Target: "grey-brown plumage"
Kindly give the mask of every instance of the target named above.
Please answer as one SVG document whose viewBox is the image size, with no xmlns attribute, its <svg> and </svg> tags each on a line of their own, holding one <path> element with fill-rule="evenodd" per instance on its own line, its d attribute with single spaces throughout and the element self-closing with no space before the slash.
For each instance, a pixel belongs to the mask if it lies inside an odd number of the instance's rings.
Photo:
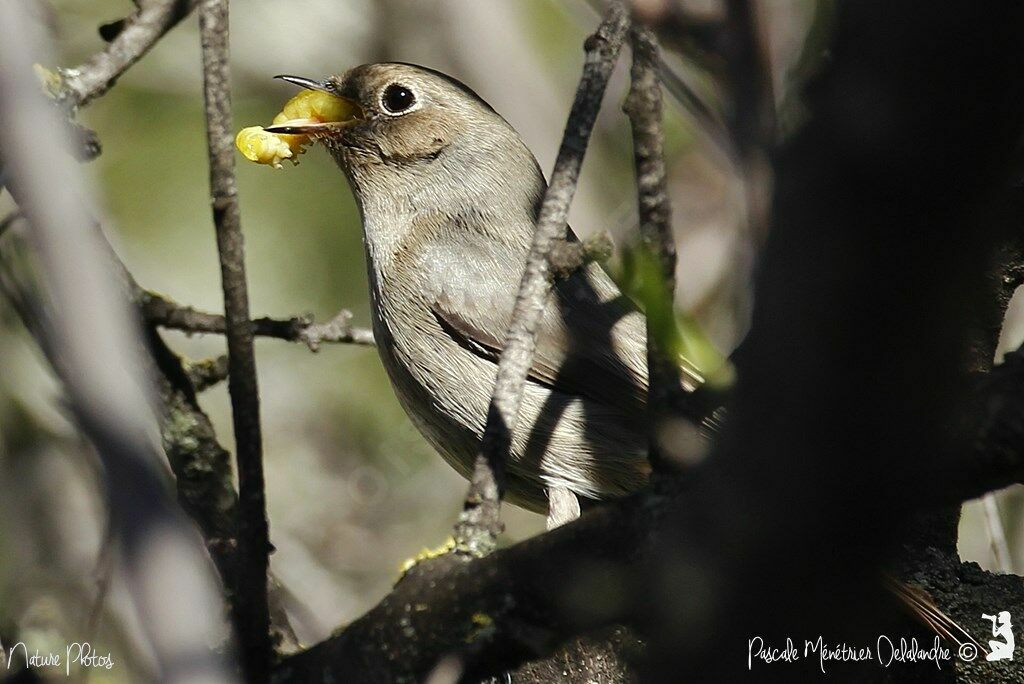
<svg viewBox="0 0 1024 684">
<path fill-rule="evenodd" d="M 359 104 L 360 116 L 340 128 L 315 130 L 346 174 L 361 211 L 371 291 L 374 331 L 380 354 L 401 404 L 428 441 L 465 477 L 470 473 L 483 431 L 500 353 L 526 259 L 545 182 L 534 157 L 508 123 L 465 86 L 437 72 L 408 64 L 364 65 L 320 83 L 301 81 L 302 85 L 323 89 Z M 546 509 L 546 488 L 563 487 L 586 499 L 623 495 L 643 484 L 648 472 L 643 422 L 647 382 L 644 320 L 598 265 L 591 265 L 557 284 L 545 310 L 508 465 L 508 499 L 534 510 Z"/>
</svg>

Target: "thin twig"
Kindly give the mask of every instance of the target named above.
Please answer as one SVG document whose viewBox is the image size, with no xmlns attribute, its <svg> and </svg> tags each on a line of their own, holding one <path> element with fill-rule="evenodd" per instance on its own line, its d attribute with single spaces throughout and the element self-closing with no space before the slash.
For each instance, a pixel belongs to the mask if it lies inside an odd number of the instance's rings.
<svg viewBox="0 0 1024 684">
<path fill-rule="evenodd" d="M 504 472 L 512 433 L 516 425 L 527 373 L 535 353 L 537 328 L 551 289 L 549 254 L 553 244 L 565 235 L 568 210 L 576 188 L 583 158 L 608 80 L 618 56 L 629 22 L 628 15 L 620 2 L 613 2 L 604 21 L 585 44 L 586 56 L 583 70 L 547 191 L 541 205 L 536 229 L 501 356 L 481 447 L 476 459 L 464 510 L 456 527 L 456 539 L 459 549 L 478 555 L 490 551 L 502 529 L 499 513 L 504 487 Z"/>
<path fill-rule="evenodd" d="M 666 90 L 672 98 L 692 120 L 695 125 L 695 130 L 718 153 L 726 158 L 732 158 L 735 153 L 727 128 L 722 116 L 692 82 L 695 77 L 691 74 L 684 74 L 669 64 L 659 55 L 657 59 L 657 74 Z M 655 16 L 641 12 L 633 1 L 634 20 L 654 27 L 660 35 L 679 41 L 699 33 L 702 28 L 701 22 L 683 21 L 686 13 L 675 3 L 665 3 L 665 13 Z M 604 0 L 584 0 L 586 5 L 596 14 L 602 12 L 605 4 Z M 712 30 L 714 25 L 707 25 L 705 30 Z"/>
<path fill-rule="evenodd" d="M 317 351 L 322 343 L 340 343 L 373 346 L 374 340 L 372 330 L 351 325 L 352 313 L 344 308 L 330 320 L 323 323 L 316 323 L 310 313 L 283 319 L 264 317 L 253 319 L 250 324 L 254 335 L 304 343 L 313 351 Z M 141 296 L 141 311 L 144 319 L 149 323 L 167 329 L 177 330 L 190 334 L 224 334 L 226 327 L 224 316 L 197 310 L 192 307 L 180 304 L 160 294 L 146 290 Z"/>
<path fill-rule="evenodd" d="M 257 683 L 267 681 L 271 650 L 267 588 L 270 545 L 265 499 L 258 387 L 245 271 L 243 241 L 234 168 L 233 132 L 229 90 L 228 0 L 203 0 L 200 6 L 200 29 L 210 170 L 210 186 L 225 304 L 226 335 L 229 360 L 229 386 L 236 443 L 236 455 L 239 484 L 239 507 L 237 580 L 238 598 L 233 602 L 235 625 L 240 643 L 240 658 L 247 681 Z"/>
<path fill-rule="evenodd" d="M 657 75 L 658 51 L 652 30 L 635 25 L 630 34 L 633 57 L 631 72 L 631 87 L 623 108 L 631 122 L 638 201 L 639 231 L 643 249 L 654 259 L 657 266 L 651 296 L 645 301 L 647 334 L 647 355 L 649 376 L 647 405 L 649 457 L 654 468 L 658 471 L 665 465 L 658 438 L 662 414 L 680 385 L 679 365 L 667 345 L 666 332 L 674 326 L 674 298 L 677 255 L 671 223 L 671 210 L 667 186 L 662 118 L 662 93 Z"/>
<path fill-rule="evenodd" d="M 73 106 L 79 107 L 106 93 L 121 75 L 152 48 L 166 33 L 195 9 L 199 0 L 141 0 L 135 13 L 129 17 L 120 33 L 101 51 L 76 67 L 61 70 L 67 98 Z"/>
</svg>

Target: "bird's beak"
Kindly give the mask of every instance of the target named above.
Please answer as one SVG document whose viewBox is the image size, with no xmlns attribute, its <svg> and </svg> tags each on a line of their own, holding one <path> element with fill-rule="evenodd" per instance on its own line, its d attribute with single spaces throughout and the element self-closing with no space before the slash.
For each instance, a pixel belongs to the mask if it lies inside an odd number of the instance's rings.
<svg viewBox="0 0 1024 684">
<path fill-rule="evenodd" d="M 273 78 L 279 79 L 306 89 L 311 90 L 330 93 L 330 90 L 323 81 L 318 81 L 303 77 L 291 75 L 278 75 Z"/>
<path fill-rule="evenodd" d="M 287 75 L 279 75 L 275 77 L 306 89 L 323 94 L 309 102 L 312 106 L 309 111 L 298 117 L 277 121 L 272 125 L 263 129 L 269 132 L 278 134 L 301 135 L 311 135 L 337 129 L 356 122 L 363 117 L 363 110 L 355 101 L 337 94 L 323 82 L 303 77 Z M 284 112 L 289 112 L 287 106 Z"/>
</svg>

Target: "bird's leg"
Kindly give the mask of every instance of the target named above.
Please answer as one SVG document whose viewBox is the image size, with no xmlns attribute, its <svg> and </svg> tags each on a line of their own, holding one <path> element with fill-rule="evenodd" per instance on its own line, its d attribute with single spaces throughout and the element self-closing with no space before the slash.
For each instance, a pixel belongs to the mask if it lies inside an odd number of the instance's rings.
<svg viewBox="0 0 1024 684">
<path fill-rule="evenodd" d="M 558 486 L 560 487 L 548 487 L 548 493 L 549 509 L 547 517 L 547 529 L 550 530 L 576 519 L 580 516 L 581 510 L 577 496 L 569 488 Z"/>
</svg>

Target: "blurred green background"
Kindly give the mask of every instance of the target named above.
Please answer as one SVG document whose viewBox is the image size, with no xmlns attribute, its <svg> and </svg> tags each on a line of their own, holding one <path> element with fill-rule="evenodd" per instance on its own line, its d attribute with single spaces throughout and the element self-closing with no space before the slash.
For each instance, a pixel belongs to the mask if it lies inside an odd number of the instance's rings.
<svg viewBox="0 0 1024 684">
<path fill-rule="evenodd" d="M 330 344 L 314 355 L 301 345 L 262 339 L 257 343 L 274 571 L 294 596 L 289 607 L 302 639 L 310 643 L 374 605 L 395 580 L 400 562 L 448 535 L 467 485 L 425 444 L 399 407 L 373 349 Z M 470 85 L 519 130 L 546 170 L 551 168 L 581 64 L 583 39 L 597 21 L 584 0 L 318 0 L 283 2 L 257 1 L 234 4 L 232 17 L 233 95 L 236 128 L 269 122 L 295 89 L 270 78 L 279 72 L 318 77 L 369 61 L 395 60 L 420 63 L 450 73 Z M 10 309 L 0 303 L 0 628 L 43 645 L 92 638 L 131 667 L 145 668 L 146 657 L 131 640 L 132 620 L 119 606 L 120 579 L 113 577 L 108 596 L 96 610 L 107 567 L 100 553 L 104 524 L 94 463 L 64 415 L 58 387 Z M 99 133 L 104 154 L 86 167 L 103 211 L 103 228 L 140 284 L 202 309 L 221 311 L 220 280 L 210 211 L 196 20 L 192 17 L 174 30 L 105 96 L 84 110 L 79 119 Z M 279 172 L 237 160 L 253 315 L 286 316 L 310 311 L 323 321 L 344 307 L 353 310 L 356 324 L 369 325 L 366 276 L 358 215 L 344 178 L 322 150 L 315 149 Z M 742 333 L 749 305 L 748 281 L 756 239 L 743 231 L 743 196 L 732 168 L 696 135 L 678 105 L 667 105 L 670 180 L 680 257 L 678 301 L 696 317 L 723 353 L 732 350 Z M 626 83 L 625 59 L 614 76 L 586 164 L 570 222 L 580 234 L 609 229 L 620 244 L 634 225 L 631 149 L 621 105 Z M 130 12 L 128 1 L 55 0 L 39 14 L 52 24 L 62 67 L 79 63 L 104 46 L 95 27 Z M 779 102 L 813 14 L 812 0 L 779 0 L 763 13 Z M 966 507 L 961 545 L 965 557 L 993 567 L 989 538 L 977 503 Z M 221 385 L 201 397 L 224 446 L 233 448 L 227 393 Z M 224 352 L 223 339 L 166 334 L 174 349 L 194 359 Z M 1023 570 L 1019 496 L 1002 495 L 1012 556 Z M 507 508 L 508 540 L 520 539 L 544 528 L 541 517 Z M 116 669 L 93 679 L 131 680 L 130 669 Z M 13 206 L 5 193 L 0 199 L 2 214 Z"/>
</svg>

